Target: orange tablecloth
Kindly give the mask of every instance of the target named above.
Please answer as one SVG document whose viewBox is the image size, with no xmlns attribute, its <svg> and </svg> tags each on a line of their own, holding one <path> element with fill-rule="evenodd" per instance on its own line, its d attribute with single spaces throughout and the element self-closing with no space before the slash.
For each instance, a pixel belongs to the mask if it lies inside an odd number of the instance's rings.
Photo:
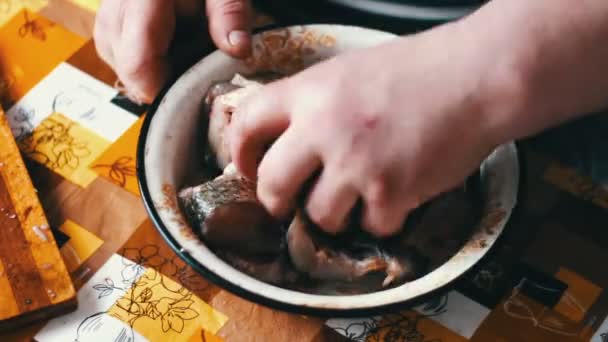
<svg viewBox="0 0 608 342">
<path fill-rule="evenodd" d="M 522 144 L 524 167 L 522 194 L 519 206 L 504 237 L 492 255 L 480 268 L 463 279 L 449 292 L 424 305 L 387 316 L 353 320 L 308 318 L 279 312 L 250 303 L 210 284 L 187 266 L 169 249 L 148 219 L 140 200 L 135 175 L 135 147 L 144 111 L 129 104 L 115 87 L 116 77 L 99 59 L 89 38 L 80 36 L 32 11 L 17 11 L 0 30 L 0 55 L 2 102 L 56 236 L 63 256 L 79 291 L 79 308 L 76 312 L 14 333 L 9 339 L 28 339 L 34 336 L 41 341 L 96 340 L 120 337 L 154 341 L 256 340 L 265 341 L 339 341 L 348 338 L 361 341 L 608 341 L 608 297 L 603 289 L 608 286 L 608 275 L 603 264 L 608 258 L 608 193 L 585 178 Z M 94 3 L 79 4 L 95 9 Z"/>
</svg>

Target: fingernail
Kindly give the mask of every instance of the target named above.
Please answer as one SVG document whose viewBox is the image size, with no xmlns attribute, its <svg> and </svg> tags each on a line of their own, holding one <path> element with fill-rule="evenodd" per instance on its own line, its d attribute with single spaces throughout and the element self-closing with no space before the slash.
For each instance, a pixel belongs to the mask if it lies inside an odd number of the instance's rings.
<svg viewBox="0 0 608 342">
<path fill-rule="evenodd" d="M 245 31 L 240 30 L 236 30 L 229 33 L 228 38 L 229 43 L 233 46 L 237 46 L 241 45 L 246 44 L 249 39 L 249 34 Z"/>
</svg>

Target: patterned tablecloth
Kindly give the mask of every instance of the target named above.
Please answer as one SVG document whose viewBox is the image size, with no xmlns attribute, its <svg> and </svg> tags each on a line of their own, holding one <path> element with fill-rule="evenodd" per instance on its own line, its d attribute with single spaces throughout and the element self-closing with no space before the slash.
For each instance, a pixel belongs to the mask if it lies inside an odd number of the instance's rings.
<svg viewBox="0 0 608 342">
<path fill-rule="evenodd" d="M 569 159 L 552 155 L 558 145 L 548 142 L 552 134 L 563 141 L 562 131 L 521 143 L 523 180 L 519 205 L 504 236 L 489 258 L 450 291 L 421 306 L 383 317 L 323 320 L 278 312 L 243 300 L 207 282 L 181 261 L 163 241 L 148 218 L 140 201 L 135 175 L 135 146 L 145 110 L 127 101 L 116 87 L 116 76 L 98 58 L 90 38 L 82 37 L 37 13 L 44 3 L 24 0 L 31 10 L 22 10 L 19 1 L 0 1 L 0 68 L 2 102 L 37 189 L 63 256 L 79 291 L 79 309 L 72 313 L 0 338 L 8 340 L 80 341 L 341 341 L 347 338 L 358 341 L 474 342 L 497 341 L 608 341 L 608 295 L 604 290 L 608 285 L 608 273 L 603 262 L 608 261 L 608 194 L 604 188 L 568 165 Z M 95 11 L 99 1 L 75 1 L 85 11 Z"/>
</svg>

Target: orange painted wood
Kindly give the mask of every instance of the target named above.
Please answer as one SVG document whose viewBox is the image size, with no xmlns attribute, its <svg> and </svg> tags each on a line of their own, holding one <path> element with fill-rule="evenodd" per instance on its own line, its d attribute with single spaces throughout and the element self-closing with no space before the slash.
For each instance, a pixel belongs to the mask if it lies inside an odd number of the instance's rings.
<svg viewBox="0 0 608 342">
<path fill-rule="evenodd" d="M 76 292 L 69 274 L 61 256 L 30 178 L 10 129 L 5 113 L 0 108 L 0 332 L 9 331 L 38 320 L 45 320 L 70 311 L 76 308 Z"/>
</svg>

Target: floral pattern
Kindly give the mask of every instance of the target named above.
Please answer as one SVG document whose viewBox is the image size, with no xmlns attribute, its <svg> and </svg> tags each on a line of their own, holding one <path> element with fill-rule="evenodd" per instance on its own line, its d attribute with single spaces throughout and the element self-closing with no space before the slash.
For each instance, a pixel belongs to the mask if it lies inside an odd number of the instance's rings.
<svg viewBox="0 0 608 342">
<path fill-rule="evenodd" d="M 186 323 L 199 317 L 200 313 L 196 310 L 193 290 L 198 291 L 205 290 L 209 285 L 196 274 L 176 256 L 170 259 L 161 255 L 157 245 L 146 245 L 140 248 L 124 248 L 122 254 L 126 257 L 122 260 L 124 267 L 121 272 L 121 283 L 117 283 L 111 279 L 107 278 L 103 282 L 92 286 L 97 292 L 98 299 L 111 295 L 115 290 L 124 294 L 107 313 L 119 314 L 133 328 L 139 320 L 148 319 L 159 325 L 164 333 L 172 332 L 181 333 Z M 89 320 L 92 316 L 84 320 L 82 324 Z M 178 282 L 173 282 L 168 278 L 172 278 Z M 102 314 L 97 312 L 95 316 Z"/>
<path fill-rule="evenodd" d="M 130 248 L 124 249 L 123 254 L 127 259 L 123 260 L 125 267 L 121 272 L 123 279 L 123 281 L 127 283 L 132 282 L 140 277 L 145 271 L 147 267 L 157 269 L 167 262 L 164 258 L 158 255 L 158 246 L 148 245 L 140 249 Z M 134 262 L 134 264 L 126 260 L 128 259 Z"/>
<path fill-rule="evenodd" d="M 129 323 L 133 327 L 137 320 L 146 317 L 159 322 L 162 327 L 162 331 L 166 333 L 171 330 L 181 334 L 184 327 L 184 321 L 195 319 L 200 314 L 191 307 L 194 302 L 192 299 L 193 294 L 182 287 L 175 292 L 165 286 L 157 272 L 153 271 L 151 276 L 145 275 L 131 288 L 126 296 L 118 300 L 116 306 L 130 316 Z M 155 289 L 160 286 L 174 293 L 180 295 L 176 298 L 174 296 L 155 299 Z"/>
<path fill-rule="evenodd" d="M 361 342 L 398 342 L 402 341 L 415 342 L 442 342 L 442 339 L 428 339 L 419 329 L 419 322 L 432 316 L 410 312 L 395 314 L 387 315 L 380 318 L 373 318 L 369 320 L 353 323 L 343 328 L 333 328 L 339 333 L 352 341 Z"/>
<path fill-rule="evenodd" d="M 421 313 L 410 311 L 378 317 L 373 317 L 363 321 L 359 321 L 349 324 L 344 327 L 331 327 L 336 331 L 350 340 L 360 342 L 391 342 L 395 341 L 422 342 L 442 342 L 442 339 L 429 339 L 419 330 L 418 325 L 420 321 L 446 313 L 449 297 L 447 294 L 435 298 L 424 304 L 420 308 Z"/>
<path fill-rule="evenodd" d="M 37 19 L 30 19 L 28 11 L 24 11 L 24 22 L 19 28 L 18 33 L 21 38 L 25 38 L 29 35 L 35 39 L 42 41 L 46 41 L 46 28 L 54 26 L 54 23 L 43 23 Z"/>
<path fill-rule="evenodd" d="M 66 123 L 60 121 L 50 116 L 40 124 L 32 133 L 28 134 L 20 140 L 20 147 L 25 154 L 45 165 L 52 170 L 57 170 L 67 168 L 74 170 L 79 167 L 81 159 L 89 156 L 91 152 L 86 143 L 78 140 L 71 134 L 71 130 L 74 125 L 72 122 Z"/>
<path fill-rule="evenodd" d="M 93 288 L 99 292 L 98 299 L 102 298 L 109 295 L 114 291 L 120 291 L 125 292 L 125 296 L 119 299 L 115 305 L 129 317 L 128 323 L 132 328 L 138 320 L 144 318 L 149 318 L 161 324 L 163 333 L 172 330 L 180 334 L 184 327 L 184 321 L 192 320 L 200 315 L 192 308 L 193 300 L 191 299 L 194 294 L 182 287 L 175 291 L 166 287 L 162 281 L 163 277 L 154 269 L 149 269 L 138 278 L 132 279 L 128 279 L 123 275 L 123 283 L 128 284 L 126 287 L 116 286 L 111 279 L 106 279 L 104 284 L 94 284 Z M 160 287 L 169 292 L 179 296 L 166 296 L 156 299 L 155 292 Z"/>
<path fill-rule="evenodd" d="M 124 156 L 119 158 L 111 164 L 98 164 L 91 167 L 93 169 L 107 169 L 107 177 L 114 183 L 124 188 L 126 185 L 128 178 L 136 176 L 136 168 L 134 158 L 129 156 Z"/>
<path fill-rule="evenodd" d="M 260 34 L 260 39 L 255 41 L 253 45 L 253 49 L 254 53 L 245 62 L 247 66 L 259 71 L 267 70 L 289 74 L 303 69 L 306 66 L 305 59 L 314 56 L 319 48 L 332 48 L 336 43 L 336 38 L 331 35 L 318 33 L 311 29 L 301 27 L 296 29 L 292 28 L 268 31 Z"/>
</svg>

